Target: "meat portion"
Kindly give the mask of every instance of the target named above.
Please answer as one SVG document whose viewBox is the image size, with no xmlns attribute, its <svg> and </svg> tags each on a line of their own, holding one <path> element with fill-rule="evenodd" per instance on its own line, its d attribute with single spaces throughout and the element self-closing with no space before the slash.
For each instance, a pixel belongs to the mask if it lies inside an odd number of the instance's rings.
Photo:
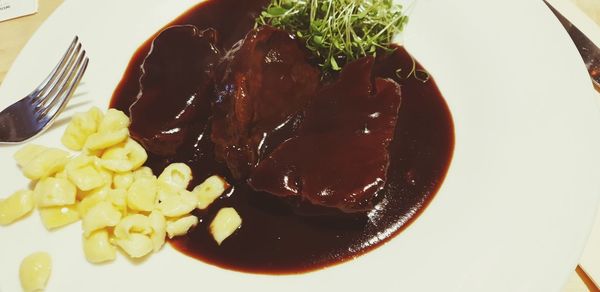
<svg viewBox="0 0 600 292">
<path fill-rule="evenodd" d="M 147 151 L 160 156 L 171 156 L 175 154 L 184 140 L 190 127 L 202 128 L 207 122 L 210 111 L 210 101 L 214 96 L 214 64 L 218 61 L 219 53 L 215 46 L 216 40 L 216 32 L 211 29 L 200 31 L 195 26 L 187 25 L 169 27 L 160 33 L 153 41 L 152 46 L 141 67 L 140 88 L 137 99 L 130 107 L 131 124 L 130 129 L 132 136 L 141 143 Z"/>
<path fill-rule="evenodd" d="M 213 107 L 212 140 L 215 144 L 215 154 L 218 160 L 225 162 L 234 177 L 240 179 L 246 178 L 250 171 L 268 151 L 264 146 L 277 144 L 287 135 L 279 133 L 288 125 L 293 124 L 292 117 L 306 106 L 313 98 L 320 80 L 320 71 L 308 62 L 309 55 L 301 43 L 287 32 L 265 26 L 249 32 L 226 56 L 220 66 L 221 77 L 217 83 L 217 98 Z"/>
<path fill-rule="evenodd" d="M 377 193 L 385 184 L 389 159 L 388 147 L 393 138 L 401 98 L 399 85 L 392 80 L 377 78 L 373 84 L 371 78 L 373 57 L 365 57 L 345 66 L 338 80 L 322 88 L 311 105 L 304 111 L 304 118 L 294 136 L 281 144 L 269 155 L 259 163 L 248 180 L 250 186 L 259 191 L 265 191 L 281 197 L 300 197 L 316 205 L 336 208 L 349 213 L 369 210 Z"/>
</svg>

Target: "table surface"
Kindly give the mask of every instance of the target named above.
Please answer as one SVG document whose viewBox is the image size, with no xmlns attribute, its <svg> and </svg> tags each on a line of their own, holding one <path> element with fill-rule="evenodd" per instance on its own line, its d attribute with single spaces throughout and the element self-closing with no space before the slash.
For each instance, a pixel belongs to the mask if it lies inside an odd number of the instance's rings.
<svg viewBox="0 0 600 292">
<path fill-rule="evenodd" d="M 37 14 L 23 17 L 3 22 L 0 22 L 0 61 L 0 84 L 10 68 L 13 61 L 32 35 L 43 22 L 64 0 L 39 0 L 39 10 Z M 570 279 L 561 292 L 600 292 L 597 290 L 590 290 L 586 285 L 582 278 L 586 278 L 579 269 L 573 273 Z M 596 0 L 571 0 L 576 4 L 600 25 L 600 1 Z"/>
</svg>

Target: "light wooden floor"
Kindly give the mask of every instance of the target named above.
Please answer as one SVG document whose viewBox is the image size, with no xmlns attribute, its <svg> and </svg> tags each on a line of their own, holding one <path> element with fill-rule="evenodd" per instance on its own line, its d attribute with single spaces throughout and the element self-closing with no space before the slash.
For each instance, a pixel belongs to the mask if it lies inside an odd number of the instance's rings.
<svg viewBox="0 0 600 292">
<path fill-rule="evenodd" d="M 39 0 L 39 11 L 37 14 L 16 19 L 0 22 L 0 83 L 1 83 L 17 55 L 24 46 L 31 36 L 45 19 L 53 12 L 55 8 L 63 2 L 63 0 Z"/>
</svg>

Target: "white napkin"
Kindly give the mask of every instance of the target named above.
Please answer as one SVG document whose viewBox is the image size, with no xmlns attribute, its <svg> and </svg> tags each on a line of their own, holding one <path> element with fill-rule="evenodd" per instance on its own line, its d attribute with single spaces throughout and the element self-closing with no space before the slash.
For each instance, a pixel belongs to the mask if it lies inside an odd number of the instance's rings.
<svg viewBox="0 0 600 292">
<path fill-rule="evenodd" d="M 38 0 L 0 0 L 0 22 L 3 21 L 19 17 L 36 13 L 38 10 Z"/>
</svg>

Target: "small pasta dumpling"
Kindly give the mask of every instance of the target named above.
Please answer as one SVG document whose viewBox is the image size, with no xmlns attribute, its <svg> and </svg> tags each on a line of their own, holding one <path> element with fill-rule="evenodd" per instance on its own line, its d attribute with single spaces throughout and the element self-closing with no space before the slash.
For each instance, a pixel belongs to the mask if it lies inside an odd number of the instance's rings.
<svg viewBox="0 0 600 292">
<path fill-rule="evenodd" d="M 156 252 L 161 249 L 165 242 L 166 232 L 166 220 L 164 216 L 159 211 L 155 210 L 150 213 L 148 217 L 153 231 L 150 235 L 153 244 L 153 248 L 154 252 Z"/>
<path fill-rule="evenodd" d="M 68 180 L 63 178 L 48 177 L 39 181 L 36 185 L 34 191 L 35 200 L 38 207 L 46 207 L 70 205 L 74 204 L 76 201 L 76 195 L 77 193 L 75 185 Z"/>
<path fill-rule="evenodd" d="M 70 154 L 64 150 L 35 145 L 27 145 L 15 153 L 14 157 L 21 168 L 24 175 L 31 180 L 36 180 L 50 176 L 62 170 L 69 161 Z"/>
<path fill-rule="evenodd" d="M 85 215 L 82 220 L 82 226 L 85 236 L 88 237 L 92 234 L 91 233 L 102 228 L 116 226 L 120 221 L 122 216 L 120 212 L 110 203 L 105 201 L 101 201 L 92 207 Z"/>
<path fill-rule="evenodd" d="M 143 234 L 137 233 L 131 233 L 129 237 L 120 239 L 118 237 L 115 242 L 124 252 L 132 258 L 140 258 L 148 254 L 153 251 L 153 243 L 149 236 Z"/>
<path fill-rule="evenodd" d="M 85 217 L 89 210 L 99 203 L 107 200 L 110 189 L 106 187 L 96 189 L 96 191 L 85 197 L 78 203 L 76 208 L 81 218 Z"/>
<path fill-rule="evenodd" d="M 91 149 L 84 148 L 84 149 L 81 153 L 88 156 L 99 158 L 101 157 L 105 150 L 106 149 L 89 150 Z"/>
<path fill-rule="evenodd" d="M 112 147 L 106 150 L 101 157 L 102 165 L 106 168 L 116 172 L 127 172 L 140 167 L 144 164 L 147 159 L 147 154 L 144 148 L 131 138 L 129 138 L 126 142 Z"/>
<path fill-rule="evenodd" d="M 100 133 L 101 132 L 95 133 L 89 136 L 84 146 L 87 150 L 93 151 L 105 149 L 109 148 L 125 141 L 129 136 L 129 132 L 127 128 L 124 128 L 116 131 Z"/>
<path fill-rule="evenodd" d="M 74 204 L 70 206 L 62 206 L 42 208 L 38 209 L 42 222 L 46 229 L 51 230 L 71 224 L 78 221 L 80 219 L 79 214 Z"/>
<path fill-rule="evenodd" d="M 177 193 L 182 190 L 186 189 L 189 183 L 192 179 L 192 172 L 189 166 L 183 163 L 174 163 L 167 166 L 159 176 L 158 179 L 158 186 L 160 191 L 170 193 Z"/>
<path fill-rule="evenodd" d="M 161 213 L 168 217 L 174 218 L 175 217 L 180 217 L 188 214 L 193 211 L 196 207 L 198 203 L 197 197 L 187 190 L 183 190 L 175 195 L 163 193 L 160 197 L 157 209 L 161 211 Z"/>
<path fill-rule="evenodd" d="M 134 181 L 134 177 L 133 172 L 123 172 L 121 173 L 115 173 L 113 177 L 113 188 L 118 189 L 128 190 Z"/>
<path fill-rule="evenodd" d="M 34 207 L 34 196 L 32 191 L 28 190 L 21 190 L 14 193 L 10 196 L 4 200 L 0 200 L 0 225 L 7 225 L 12 223 L 21 218 L 32 211 Z"/>
<path fill-rule="evenodd" d="M 89 111 L 75 114 L 69 123 L 61 139 L 62 144 L 69 149 L 76 151 L 78 151 L 82 149 L 88 137 L 97 131 L 99 125 L 103 117 L 102 111 L 96 107 L 92 107 Z"/>
<path fill-rule="evenodd" d="M 79 189 L 83 191 L 88 191 L 102 186 L 106 184 L 108 179 L 107 175 L 97 168 L 96 166 L 94 157 L 84 155 L 80 155 L 71 160 L 66 166 L 67 174 L 69 178 L 77 187 Z"/>
<path fill-rule="evenodd" d="M 22 260 L 19 270 L 19 276 L 22 288 L 26 292 L 42 291 L 45 288 L 51 272 L 52 266 L 52 260 L 49 254 L 45 252 L 36 252 L 29 255 Z"/>
<path fill-rule="evenodd" d="M 242 219 L 234 208 L 223 208 L 220 209 L 211 223 L 209 227 L 210 232 L 219 246 L 227 238 L 233 234 L 242 224 Z"/>
<path fill-rule="evenodd" d="M 106 133 L 118 131 L 125 128 L 129 127 L 129 118 L 123 112 L 112 108 L 107 111 L 98 128 L 98 133 Z"/>
<path fill-rule="evenodd" d="M 123 189 L 110 189 L 105 200 L 109 202 L 114 206 L 121 212 L 123 216 L 127 215 L 127 191 Z"/>
<path fill-rule="evenodd" d="M 109 235 L 107 229 L 102 229 L 94 232 L 88 237 L 82 236 L 83 248 L 86 259 L 91 263 L 100 263 L 112 261 L 116 258 L 116 247 L 111 244 L 109 240 Z"/>
<path fill-rule="evenodd" d="M 139 179 L 141 177 L 155 177 L 152 171 L 153 170 L 146 166 L 143 166 L 133 171 L 134 179 L 135 180 Z"/>
<path fill-rule="evenodd" d="M 146 161 L 148 157 L 148 155 L 145 149 L 136 141 L 130 138 L 126 141 L 126 142 L 124 146 L 125 148 L 128 152 L 128 157 L 129 161 L 133 164 L 133 169 L 137 169 L 141 167 Z"/>
<path fill-rule="evenodd" d="M 148 217 L 141 214 L 133 214 L 125 217 L 115 226 L 114 233 L 115 237 L 119 239 L 124 239 L 129 237 L 133 233 L 140 233 L 145 235 L 149 235 L 152 231 L 151 221 Z"/>
<path fill-rule="evenodd" d="M 157 183 L 157 179 L 153 176 L 147 176 L 136 179 L 130 187 L 127 193 L 127 204 L 130 209 L 138 211 L 144 211 L 148 212 L 153 211 L 156 205 Z"/>
<path fill-rule="evenodd" d="M 132 170 L 133 166 L 132 162 L 128 160 L 128 151 L 124 147 L 116 145 L 110 148 L 105 151 L 102 155 L 100 160 L 103 167 L 112 171 L 117 172 L 127 172 Z"/>
<path fill-rule="evenodd" d="M 106 186 L 109 187 L 112 185 L 113 181 L 113 172 L 106 168 L 101 165 L 101 159 L 97 157 L 93 157 L 94 161 L 94 165 L 96 169 L 99 173 L 103 181 L 102 186 Z"/>
<path fill-rule="evenodd" d="M 104 200 L 107 196 L 110 189 L 110 187 L 108 186 L 103 186 L 88 191 L 84 191 L 78 190 L 77 193 L 77 199 L 81 201 L 82 202 L 91 197 L 98 197 L 102 199 L 100 200 Z"/>
<path fill-rule="evenodd" d="M 16 152 L 13 156 L 19 166 L 22 167 L 28 163 L 34 158 L 48 149 L 48 147 L 35 144 L 27 144 Z"/>
<path fill-rule="evenodd" d="M 167 233 L 169 238 L 172 238 L 178 236 L 185 235 L 190 229 L 198 224 L 198 218 L 192 215 L 189 215 L 167 223 L 166 228 Z"/>
<path fill-rule="evenodd" d="M 198 209 L 205 209 L 211 204 L 219 197 L 220 197 L 227 188 L 229 188 L 229 184 L 222 178 L 218 176 L 213 175 L 197 186 L 193 189 L 192 193 L 197 197 L 198 201 Z"/>
<path fill-rule="evenodd" d="M 56 173 L 56 174 L 53 176 L 57 178 L 68 179 L 68 177 L 67 173 L 65 169 L 64 169 L 61 171 Z"/>
</svg>

